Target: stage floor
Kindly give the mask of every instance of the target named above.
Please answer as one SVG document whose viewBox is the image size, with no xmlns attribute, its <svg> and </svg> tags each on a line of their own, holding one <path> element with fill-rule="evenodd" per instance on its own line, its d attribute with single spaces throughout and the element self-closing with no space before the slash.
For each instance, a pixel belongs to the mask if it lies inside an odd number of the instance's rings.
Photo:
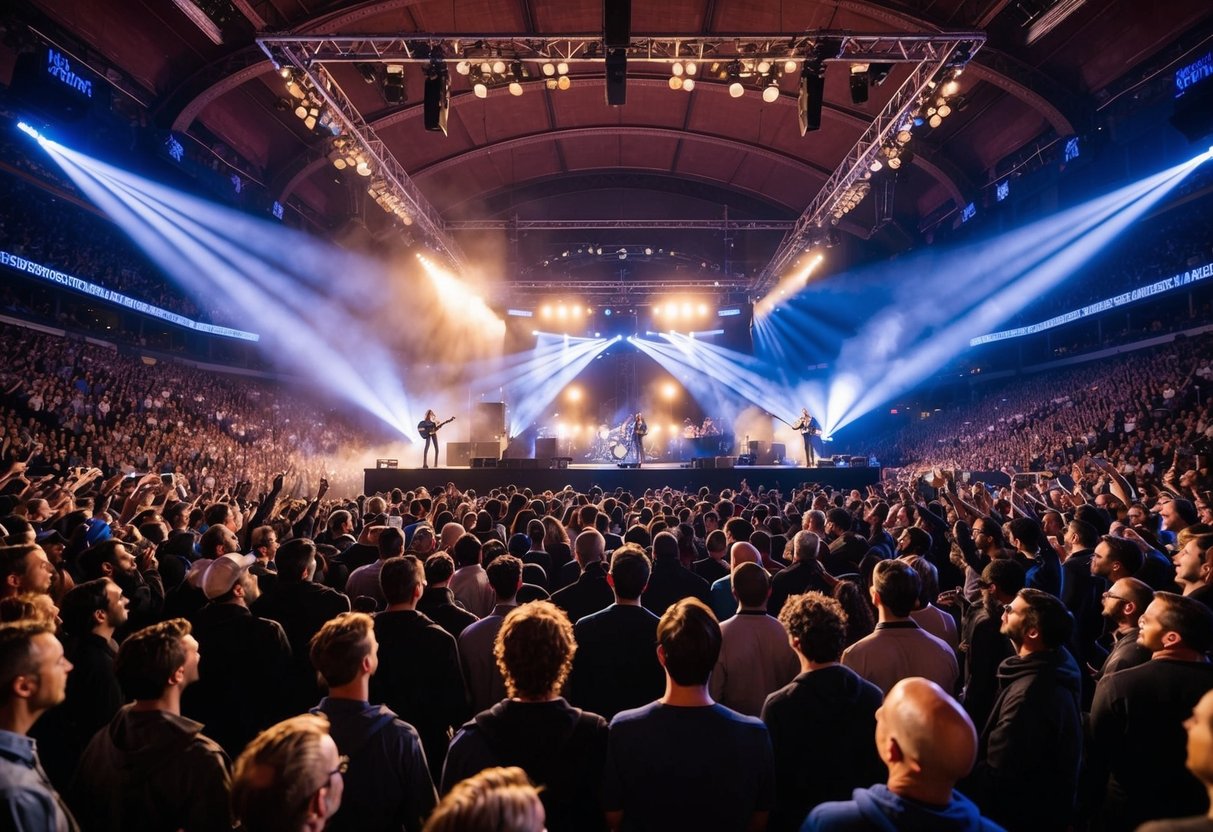
<svg viewBox="0 0 1213 832">
<path fill-rule="evenodd" d="M 514 467 L 477 468 L 458 467 L 365 469 L 365 493 L 387 492 L 394 488 L 409 490 L 424 486 L 432 490 L 451 482 L 462 490 L 473 489 L 479 494 L 510 485 L 535 491 L 557 490 L 570 486 L 581 493 L 596 485 L 607 491 L 623 488 L 636 493 L 668 486 L 682 490 L 696 490 L 704 486 L 714 493 L 726 488 L 737 488 L 744 479 L 752 489 L 777 487 L 785 493 L 805 483 L 816 483 L 838 489 L 861 488 L 879 482 L 880 468 L 809 468 L 785 466 L 739 466 L 732 468 L 687 468 L 678 463 L 650 463 L 641 468 L 622 468 L 612 465 L 573 464 L 564 469 L 530 469 Z"/>
</svg>

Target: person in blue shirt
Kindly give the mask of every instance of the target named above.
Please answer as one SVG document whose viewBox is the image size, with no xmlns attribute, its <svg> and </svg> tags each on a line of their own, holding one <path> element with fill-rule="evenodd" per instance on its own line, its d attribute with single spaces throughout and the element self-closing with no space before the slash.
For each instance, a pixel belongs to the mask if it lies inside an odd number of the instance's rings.
<svg viewBox="0 0 1213 832">
<path fill-rule="evenodd" d="M 1003 828 L 981 816 L 977 806 L 954 788 L 956 783 L 971 771 L 977 755 L 977 733 L 967 713 L 939 685 L 915 676 L 896 683 L 876 713 L 875 739 L 878 753 L 890 772 L 886 783 L 855 790 L 851 801 L 826 802 L 811 810 L 800 832 L 907 832 L 912 829 L 935 832 L 998 832 Z"/>
</svg>

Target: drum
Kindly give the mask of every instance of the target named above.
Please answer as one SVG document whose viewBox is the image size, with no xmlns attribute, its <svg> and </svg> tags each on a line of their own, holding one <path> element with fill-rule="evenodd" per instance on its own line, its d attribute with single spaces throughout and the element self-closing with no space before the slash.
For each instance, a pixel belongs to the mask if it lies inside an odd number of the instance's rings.
<svg viewBox="0 0 1213 832">
<path fill-rule="evenodd" d="M 611 449 L 611 453 L 614 458 L 619 461 L 622 461 L 628 456 L 628 446 L 621 442 L 617 442 Z"/>
</svg>

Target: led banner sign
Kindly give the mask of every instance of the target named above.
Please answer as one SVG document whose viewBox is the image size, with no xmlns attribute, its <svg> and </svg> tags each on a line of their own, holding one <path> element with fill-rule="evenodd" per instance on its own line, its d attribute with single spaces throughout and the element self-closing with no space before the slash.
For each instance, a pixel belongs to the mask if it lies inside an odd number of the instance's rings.
<svg viewBox="0 0 1213 832">
<path fill-rule="evenodd" d="M 1034 334 L 1163 293 L 1183 288 L 1193 283 L 1213 277 L 1213 261 L 1159 281 L 1063 314 L 1039 323 L 988 334 L 971 339 L 970 347 Z"/>
<path fill-rule="evenodd" d="M 1213 78 L 1213 52 L 1209 52 L 1195 61 L 1176 70 L 1174 78 L 1175 90 L 1174 98 L 1179 99 L 1194 86 Z"/>
<path fill-rule="evenodd" d="M 55 48 L 47 48 L 46 72 L 49 76 L 73 91 L 89 99 L 93 98 L 93 81 L 79 74 L 73 60 Z"/>
<path fill-rule="evenodd" d="M 126 308 L 144 314 L 202 333 L 255 342 L 260 340 L 260 336 L 255 333 L 199 322 L 89 282 L 0 249 L 0 266 L 4 266 Z"/>
</svg>

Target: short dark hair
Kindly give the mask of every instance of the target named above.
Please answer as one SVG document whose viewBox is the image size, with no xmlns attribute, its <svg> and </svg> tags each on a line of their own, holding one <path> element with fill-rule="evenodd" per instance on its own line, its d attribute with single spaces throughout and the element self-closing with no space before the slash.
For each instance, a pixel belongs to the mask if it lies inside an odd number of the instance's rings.
<svg viewBox="0 0 1213 832">
<path fill-rule="evenodd" d="M 748 607 L 756 607 L 765 604 L 770 593 L 770 578 L 765 569 L 756 563 L 747 562 L 739 565 L 731 574 L 731 584 L 733 593 L 741 604 Z"/>
<path fill-rule="evenodd" d="M 480 562 L 482 554 L 482 543 L 475 535 L 465 532 L 456 542 L 452 548 L 451 553 L 457 567 L 474 565 Z"/>
<path fill-rule="evenodd" d="M 1041 640 L 1048 649 L 1055 649 L 1067 643 L 1073 630 L 1073 616 L 1060 600 L 1048 592 L 1033 588 L 1023 588 L 1017 594 L 1027 605 L 1024 615 L 1025 626 L 1037 629 Z"/>
<path fill-rule="evenodd" d="M 548 601 L 535 601 L 516 608 L 507 614 L 495 639 L 494 652 L 497 666 L 505 682 L 508 695 L 512 697 L 548 697 L 561 690 L 571 669 L 576 646 L 572 625 L 566 612 Z"/>
<path fill-rule="evenodd" d="M 1136 575 L 1141 569 L 1144 564 L 1144 555 L 1136 544 L 1126 539 L 1109 535 L 1103 535 L 1099 542 L 1108 545 L 1108 556 L 1110 560 L 1120 563 L 1128 575 Z"/>
<path fill-rule="evenodd" d="M 919 575 L 908 563 L 899 559 L 886 559 L 880 561 L 875 565 L 873 573 L 873 588 L 880 599 L 880 603 L 896 617 L 902 618 L 908 616 L 915 606 L 920 596 L 921 582 Z"/>
<path fill-rule="evenodd" d="M 1007 596 L 1014 596 L 1025 587 L 1026 571 L 1020 563 L 1010 558 L 1002 558 L 989 561 L 983 570 L 981 578 Z"/>
<path fill-rule="evenodd" d="M 523 565 L 521 560 L 513 555 L 504 554 L 495 558 L 486 569 L 489 583 L 493 589 L 498 599 L 514 598 L 517 593 L 522 574 Z"/>
<path fill-rule="evenodd" d="M 677 559 L 679 554 L 678 540 L 672 532 L 661 531 L 653 537 L 652 548 L 654 560 L 665 558 L 670 559 Z"/>
<path fill-rule="evenodd" d="M 724 525 L 724 531 L 737 542 L 750 542 L 750 539 L 754 532 L 754 527 L 750 522 L 739 516 L 734 516 L 727 520 Z"/>
<path fill-rule="evenodd" d="M 1074 534 L 1081 546 L 1087 549 L 1091 549 L 1098 544 L 1100 537 L 1098 530 L 1088 522 L 1079 519 L 1075 519 L 1069 522 L 1069 528 L 1072 534 Z"/>
<path fill-rule="evenodd" d="M 108 586 L 111 581 L 107 578 L 100 578 L 78 584 L 64 595 L 60 604 L 60 616 L 63 622 L 63 628 L 66 634 L 78 638 L 90 633 L 96 624 L 94 614 L 108 609 Z"/>
<path fill-rule="evenodd" d="M 386 602 L 390 605 L 411 602 L 417 587 L 422 585 L 424 581 L 425 568 L 417 557 L 410 555 L 392 557 L 384 561 L 380 571 L 380 585 Z"/>
<path fill-rule="evenodd" d="M 369 615 L 359 612 L 347 612 L 327 621 L 310 641 L 309 653 L 312 665 L 330 688 L 347 684 L 356 678 L 363 660 L 371 651 L 371 634 L 374 628 L 374 621 Z"/>
<path fill-rule="evenodd" d="M 444 552 L 438 552 L 431 555 L 425 560 L 424 567 L 425 577 L 427 584 L 432 585 L 444 582 L 451 578 L 455 569 L 453 558 Z"/>
<path fill-rule="evenodd" d="M 403 532 L 400 528 L 389 526 L 381 531 L 378 542 L 378 550 L 380 557 L 392 557 L 404 551 L 405 537 Z"/>
<path fill-rule="evenodd" d="M 901 534 L 907 535 L 910 540 L 909 548 L 912 553 L 921 554 L 925 554 L 931 550 L 933 542 L 930 534 L 926 531 L 916 526 L 912 526 L 904 529 Z"/>
<path fill-rule="evenodd" d="M 649 558 L 639 546 L 628 542 L 613 551 L 609 570 L 615 594 L 621 599 L 633 601 L 639 599 L 648 583 L 651 573 L 651 564 Z"/>
<path fill-rule="evenodd" d="M 304 573 L 310 571 L 314 565 L 317 553 L 316 544 L 309 538 L 294 538 L 282 543 L 274 559 L 278 567 L 278 581 L 286 583 L 300 582 L 305 580 Z"/>
<path fill-rule="evenodd" d="M 707 550 L 719 552 L 727 549 L 727 541 L 725 533 L 719 529 L 715 529 L 708 534 L 705 543 Z"/>
<path fill-rule="evenodd" d="M 1168 592 L 1154 592 L 1153 601 L 1161 603 L 1163 608 L 1159 616 L 1159 622 L 1164 630 L 1174 632 L 1179 635 L 1184 646 L 1203 654 L 1213 648 L 1213 612 L 1203 603 L 1195 599 Z"/>
<path fill-rule="evenodd" d="M 798 641 L 800 652 L 810 661 L 822 663 L 839 661 L 846 643 L 847 627 L 847 614 L 838 601 L 819 592 L 813 591 L 789 597 L 780 611 L 778 618 L 790 635 Z"/>
<path fill-rule="evenodd" d="M 28 567 L 27 560 L 30 554 L 40 547 L 36 544 L 16 544 L 0 546 L 0 582 L 6 581 L 9 576 L 16 575 L 23 575 Z"/>
<path fill-rule="evenodd" d="M 149 626 L 137 631 L 123 641 L 119 649 L 115 667 L 115 672 L 122 688 L 128 697 L 137 700 L 152 700 L 161 697 L 171 676 L 185 664 L 187 651 L 182 640 L 193 631 L 190 623 L 185 618 L 175 618 Z"/>
<path fill-rule="evenodd" d="M 827 512 L 826 517 L 827 522 L 836 525 L 841 531 L 849 531 L 852 527 L 852 517 L 845 509 L 839 508 L 832 508 Z"/>
<path fill-rule="evenodd" d="M 695 598 L 683 598 L 667 609 L 660 619 L 657 629 L 657 640 L 663 651 L 666 671 L 676 684 L 685 686 L 702 685 L 706 684 L 719 656 L 722 640 L 719 623 L 707 605 Z"/>
<path fill-rule="evenodd" d="M 1020 546 L 1033 553 L 1039 551 L 1043 538 L 1043 532 L 1041 526 L 1036 520 L 1026 517 L 1017 517 L 1008 522 L 1008 529 Z"/>
</svg>

